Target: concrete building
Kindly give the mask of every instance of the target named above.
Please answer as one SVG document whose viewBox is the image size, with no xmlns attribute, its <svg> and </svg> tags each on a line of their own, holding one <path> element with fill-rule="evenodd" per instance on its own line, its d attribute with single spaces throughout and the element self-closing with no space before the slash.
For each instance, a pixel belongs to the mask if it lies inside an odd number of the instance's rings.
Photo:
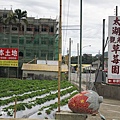
<svg viewBox="0 0 120 120">
<path fill-rule="evenodd" d="M 23 70 L 22 78 L 25 79 L 33 79 L 48 80 L 46 79 L 51 80 L 49 79 L 53 80 L 58 79 L 58 65 L 43 64 L 28 64 L 24 63 L 22 66 L 22 72 Z M 67 73 L 68 71 L 68 66 L 65 64 L 64 63 L 61 67 L 61 73 Z"/>
<path fill-rule="evenodd" d="M 58 30 L 57 25 L 58 27 L 58 21 L 55 19 L 48 18 L 50 19 L 45 18 L 41 18 L 37 19 L 34 17 L 27 17 L 28 24 L 27 25 L 21 21 L 21 28 L 19 31 L 19 25 L 18 27 L 17 23 L 9 24 L 4 24 L 1 20 L 0 23 L 0 48 L 18 48 L 19 50 L 19 75 L 21 75 L 21 74 L 20 70 L 23 63 L 26 63 L 30 61 L 35 58 L 37 58 L 41 60 L 58 60 Z M 14 12 L 11 10 L 0 10 L 0 17 L 4 18 L 2 19 L 4 20 L 8 17 L 11 12 Z M 0 65 L 0 71 L 4 71 L 5 67 L 1 67 Z"/>
</svg>

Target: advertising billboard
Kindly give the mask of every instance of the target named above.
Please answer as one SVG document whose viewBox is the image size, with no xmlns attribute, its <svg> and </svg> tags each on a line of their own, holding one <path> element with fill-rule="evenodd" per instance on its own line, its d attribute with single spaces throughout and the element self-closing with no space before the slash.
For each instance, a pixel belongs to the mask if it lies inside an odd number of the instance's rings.
<svg viewBox="0 0 120 120">
<path fill-rule="evenodd" d="M 109 36 L 108 43 L 108 83 L 113 84 L 120 84 L 120 16 L 111 16 L 109 17 L 108 32 L 108 38 Z"/>
<path fill-rule="evenodd" d="M 18 67 L 18 48 L 0 48 L 0 66 L 13 67 Z"/>
</svg>

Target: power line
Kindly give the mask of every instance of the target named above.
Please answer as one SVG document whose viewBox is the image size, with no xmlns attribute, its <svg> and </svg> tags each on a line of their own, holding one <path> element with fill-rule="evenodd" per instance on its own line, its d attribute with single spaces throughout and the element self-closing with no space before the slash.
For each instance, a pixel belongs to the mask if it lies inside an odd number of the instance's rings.
<svg viewBox="0 0 120 120">
<path fill-rule="evenodd" d="M 80 27 L 80 25 L 62 25 L 62 27 L 78 27 L 76 26 Z"/>
<path fill-rule="evenodd" d="M 61 29 L 63 30 L 67 30 L 65 31 L 70 30 L 81 30 L 79 29 Z"/>
<path fill-rule="evenodd" d="M 68 0 L 68 5 L 67 18 L 67 23 L 66 27 L 68 27 L 68 24 L 69 12 L 70 0 Z M 65 38 L 65 42 L 64 46 L 66 46 L 67 33 L 67 29 L 66 31 Z M 64 56 L 65 50 L 66 47 L 62 47 L 64 48 L 63 53 Z M 62 30 L 63 30 L 63 29 L 62 28 Z"/>
</svg>

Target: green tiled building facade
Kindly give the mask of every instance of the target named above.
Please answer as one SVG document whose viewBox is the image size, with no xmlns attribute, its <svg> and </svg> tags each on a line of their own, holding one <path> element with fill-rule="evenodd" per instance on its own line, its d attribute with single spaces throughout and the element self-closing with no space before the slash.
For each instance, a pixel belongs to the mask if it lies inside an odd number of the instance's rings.
<svg viewBox="0 0 120 120">
<path fill-rule="evenodd" d="M 25 23 L 21 22 L 21 24 L 20 31 L 18 26 L 16 23 L 8 24 L 2 24 L 4 23 L 0 22 L 0 48 L 18 48 L 19 50 L 19 69 L 21 68 L 22 64 L 23 63 L 27 63 L 31 61 L 35 58 L 42 60 L 58 60 L 58 27 L 57 29 L 58 23 L 56 19 L 48 19 L 44 18 L 36 19 L 33 17 L 27 17 L 28 24 L 26 25 Z M 8 17 L 10 12 L 14 12 L 11 10 L 0 10 L 0 16 L 3 17 L 4 20 Z M 1 67 L 0 65 L 0 71 L 4 72 L 3 71 L 3 69 L 6 67 Z M 14 68 L 8 68 L 11 69 L 16 69 Z M 9 77 L 11 75 L 10 73 Z M 34 60 L 33 62 L 35 62 Z"/>
</svg>

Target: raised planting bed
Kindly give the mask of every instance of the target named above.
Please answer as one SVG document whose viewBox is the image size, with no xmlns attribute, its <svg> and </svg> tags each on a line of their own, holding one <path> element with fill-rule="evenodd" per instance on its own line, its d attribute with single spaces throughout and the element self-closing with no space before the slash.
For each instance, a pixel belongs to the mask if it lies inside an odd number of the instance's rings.
<svg viewBox="0 0 120 120">
<path fill-rule="evenodd" d="M 58 98 L 57 100 L 58 94 L 58 81 L 52 80 L 27 80 L 9 79 L 0 79 L 0 117 L 3 118 L 9 118 L 7 117 L 13 118 L 14 111 L 15 105 L 15 99 L 17 100 L 16 109 L 16 117 L 19 118 L 29 118 L 27 117 L 34 118 L 54 118 L 54 116 L 50 114 L 53 114 L 53 110 L 55 112 L 57 109 L 58 103 L 57 105 Z M 61 94 L 60 92 L 61 98 L 61 106 L 66 106 L 68 102 L 68 99 L 74 95 L 78 93 L 78 92 L 77 88 L 73 86 L 70 82 L 63 80 L 61 82 Z M 48 116 L 53 116 L 51 117 Z"/>
</svg>

